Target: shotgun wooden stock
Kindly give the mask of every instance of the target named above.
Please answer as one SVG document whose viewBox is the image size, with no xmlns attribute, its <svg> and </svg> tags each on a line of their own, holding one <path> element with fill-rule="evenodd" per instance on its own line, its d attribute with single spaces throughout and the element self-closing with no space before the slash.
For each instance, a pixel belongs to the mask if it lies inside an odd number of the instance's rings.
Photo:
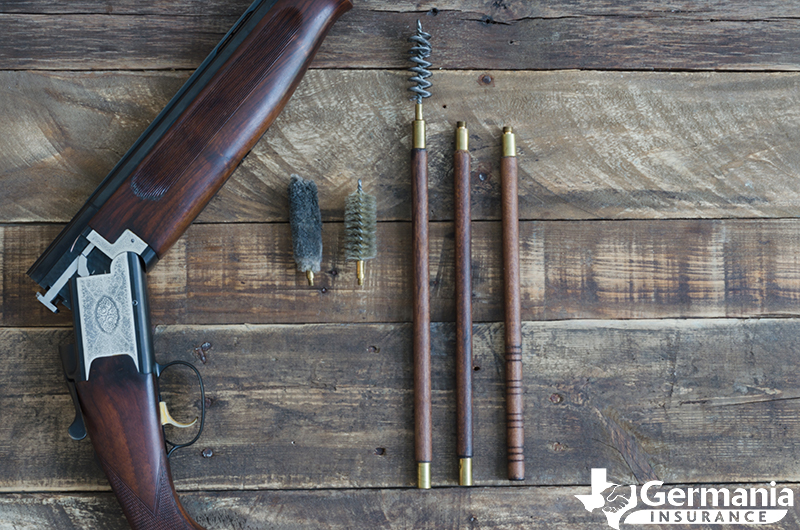
<svg viewBox="0 0 800 530">
<path fill-rule="evenodd" d="M 76 386 L 86 429 L 106 475 L 129 523 L 134 530 L 161 528 L 175 530 L 203 530 L 186 512 L 180 503 L 175 491 L 167 458 L 163 434 L 157 411 L 158 405 L 155 374 L 139 373 L 130 356 L 114 356 L 94 360 L 88 381 L 77 382 Z"/>
</svg>

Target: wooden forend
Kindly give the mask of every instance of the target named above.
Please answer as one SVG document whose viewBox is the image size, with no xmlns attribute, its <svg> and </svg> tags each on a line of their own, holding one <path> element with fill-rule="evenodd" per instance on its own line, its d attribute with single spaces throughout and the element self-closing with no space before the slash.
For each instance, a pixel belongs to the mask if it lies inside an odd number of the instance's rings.
<svg viewBox="0 0 800 530">
<path fill-rule="evenodd" d="M 126 229 L 130 229 L 151 246 L 159 257 L 163 256 L 221 187 L 281 111 L 295 90 L 324 37 L 337 18 L 351 6 L 349 0 L 309 0 L 302 2 L 279 0 L 256 26 L 228 60 L 153 147 L 141 163 L 91 219 L 88 225 L 112 242 Z"/>
</svg>

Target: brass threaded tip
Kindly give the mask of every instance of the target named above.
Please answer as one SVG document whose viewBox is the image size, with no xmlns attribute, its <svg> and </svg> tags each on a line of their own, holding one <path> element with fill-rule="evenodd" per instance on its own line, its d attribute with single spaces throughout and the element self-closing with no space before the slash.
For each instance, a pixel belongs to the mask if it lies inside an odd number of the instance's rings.
<svg viewBox="0 0 800 530">
<path fill-rule="evenodd" d="M 313 286 L 314 284 L 314 272 L 310 270 L 306 271 L 306 274 L 309 286 Z"/>
<path fill-rule="evenodd" d="M 507 126 L 503 128 L 503 133 L 513 133 L 513 131 L 512 127 Z"/>
<path fill-rule="evenodd" d="M 418 489 L 431 489 L 431 473 L 430 462 L 418 462 Z"/>
</svg>

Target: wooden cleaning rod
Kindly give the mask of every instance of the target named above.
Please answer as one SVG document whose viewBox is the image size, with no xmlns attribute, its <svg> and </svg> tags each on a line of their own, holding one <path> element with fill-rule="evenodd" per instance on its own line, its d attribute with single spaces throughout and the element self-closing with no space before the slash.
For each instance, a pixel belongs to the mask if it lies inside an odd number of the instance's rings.
<svg viewBox="0 0 800 530">
<path fill-rule="evenodd" d="M 511 127 L 505 127 L 502 134 L 503 154 L 501 161 L 501 185 L 503 260 L 505 307 L 505 358 L 507 443 L 509 480 L 524 480 L 525 473 L 524 450 L 522 376 L 522 355 L 519 248 L 518 183 L 515 137 Z"/>
<path fill-rule="evenodd" d="M 418 19 L 415 34 L 408 39 L 415 45 L 410 50 L 412 66 L 411 70 L 415 75 L 409 79 L 415 84 L 409 89 L 414 93 L 412 99 L 415 103 L 415 117 L 412 127 L 411 171 L 412 177 L 413 284 L 413 343 L 414 377 L 415 456 L 417 463 L 417 481 L 419 489 L 429 489 L 431 484 L 432 440 L 432 408 L 430 340 L 429 274 L 427 162 L 425 123 L 422 110 L 422 100 L 430 96 L 431 83 L 426 79 L 432 75 L 428 69 L 432 64 L 427 60 L 431 52 L 430 39 L 431 35 L 423 31 Z"/>
<path fill-rule="evenodd" d="M 471 306 L 472 284 L 471 261 L 470 156 L 468 149 L 468 131 L 465 122 L 458 122 L 456 130 L 456 148 L 454 156 L 455 252 L 456 296 L 456 400 L 457 432 L 457 455 L 459 459 L 459 485 L 472 486 L 473 433 L 472 414 L 472 329 Z"/>
</svg>

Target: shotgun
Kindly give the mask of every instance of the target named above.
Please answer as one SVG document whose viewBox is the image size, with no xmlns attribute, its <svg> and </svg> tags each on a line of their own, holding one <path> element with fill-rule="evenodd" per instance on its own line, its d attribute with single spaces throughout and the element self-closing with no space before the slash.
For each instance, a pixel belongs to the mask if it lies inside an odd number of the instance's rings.
<svg viewBox="0 0 800 530">
<path fill-rule="evenodd" d="M 353 6 L 349 0 L 256 0 L 248 9 L 107 176 L 83 206 L 27 273 L 46 291 L 36 297 L 54 313 L 60 305 L 72 310 L 76 345 L 60 348 L 61 361 L 77 414 L 68 434 L 76 440 L 88 435 L 132 529 L 203 529 L 185 512 L 176 495 L 170 471 L 163 425 L 172 421 L 158 393 L 158 376 L 168 366 L 155 363 L 145 275 L 177 240 L 234 171 L 287 103 L 333 23 Z"/>
</svg>

